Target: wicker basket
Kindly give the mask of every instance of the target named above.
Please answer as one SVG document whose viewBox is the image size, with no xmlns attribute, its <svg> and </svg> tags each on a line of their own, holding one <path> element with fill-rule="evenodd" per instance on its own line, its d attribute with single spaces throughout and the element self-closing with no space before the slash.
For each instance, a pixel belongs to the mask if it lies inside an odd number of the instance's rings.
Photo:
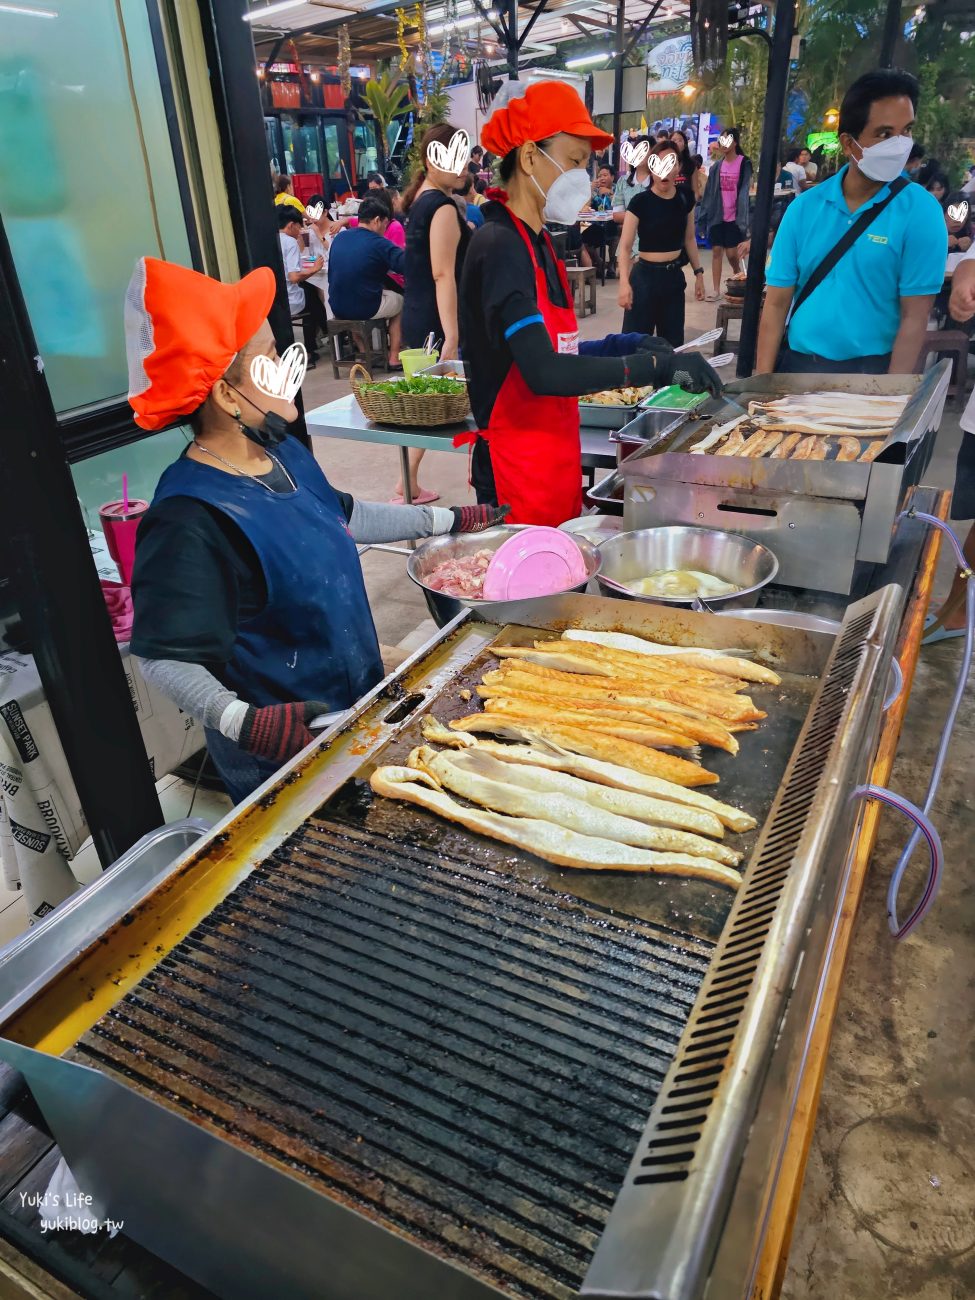
<svg viewBox="0 0 975 1300">
<path fill-rule="evenodd" d="M 409 394 L 396 395 L 375 391 L 364 391 L 363 384 L 372 382 L 369 372 L 358 362 L 350 369 L 350 380 L 357 403 L 365 416 L 374 422 L 414 427 L 432 427 L 463 422 L 471 412 L 466 384 L 457 394 Z"/>
</svg>

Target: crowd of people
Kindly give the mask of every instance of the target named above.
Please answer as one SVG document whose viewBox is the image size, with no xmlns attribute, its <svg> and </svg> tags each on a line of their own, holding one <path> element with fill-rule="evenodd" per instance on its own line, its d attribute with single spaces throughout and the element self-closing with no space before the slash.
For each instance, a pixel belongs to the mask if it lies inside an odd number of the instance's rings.
<svg viewBox="0 0 975 1300">
<path fill-rule="evenodd" d="M 944 269 L 972 249 L 971 182 L 953 192 L 942 167 L 912 138 L 919 85 L 909 74 L 886 70 L 857 79 L 841 103 L 839 130 L 843 166 L 833 175 L 803 147 L 790 147 L 782 159 L 758 355 L 759 370 L 914 371 L 933 309 L 949 310 Z M 285 177 L 276 182 L 278 219 L 292 311 L 302 324 L 313 365 L 316 338 L 328 315 L 348 320 L 388 322 L 391 368 L 399 364 L 399 350 L 431 343 L 446 361 L 480 338 L 488 306 L 502 290 L 521 302 L 501 263 L 519 265 L 522 240 L 498 254 L 497 198 L 510 205 L 512 173 L 503 152 L 493 174 L 494 157 L 479 146 L 459 173 L 441 172 L 425 155 L 430 143 L 449 144 L 455 127 L 446 122 L 429 130 L 421 144 L 422 164 L 401 196 L 374 172 L 355 218 L 331 214 L 321 194 L 303 208 Z M 684 342 L 686 295 L 719 302 L 725 263 L 736 278 L 749 251 L 753 167 L 736 126 L 727 126 L 711 142 L 706 159 L 693 151 L 684 130 L 633 131 L 602 151 L 580 144 L 563 202 L 542 205 L 546 234 L 561 233 L 578 262 L 616 275 L 622 337 L 657 338 L 675 347 Z M 545 269 L 545 293 L 562 310 L 562 289 L 545 240 L 538 239 L 524 277 Z M 410 452 L 411 499 L 426 504 L 438 498 L 418 481 L 422 450 Z M 827 265 L 849 229 L 861 234 Z M 480 477 L 487 500 L 494 491 L 480 455 Z M 701 257 L 701 244 L 711 245 L 710 286 Z M 505 304 L 499 304 L 498 329 L 512 329 Z M 542 170 L 550 168 L 544 140 L 538 141 Z M 470 250 L 495 251 L 489 267 Z M 512 356 L 505 353 L 500 376 L 508 377 Z M 405 499 L 400 481 L 392 502 Z M 837 313 L 837 299 L 851 306 Z"/>
<path fill-rule="evenodd" d="M 960 258 L 971 248 L 975 167 L 963 188 L 952 191 L 943 167 L 911 136 L 918 86 L 907 74 L 887 70 L 859 79 L 845 97 L 839 123 L 845 165 L 833 175 L 802 146 L 785 150 L 777 182 L 768 288 L 758 359 L 760 368 L 913 368 L 933 300 L 942 290 L 946 256 Z M 422 163 L 402 195 L 378 173 L 370 173 L 356 216 L 337 215 L 320 194 L 303 207 L 286 176 L 277 178 L 275 199 L 292 312 L 302 327 L 312 366 L 319 332 L 327 332 L 326 317 L 388 323 L 390 368 L 400 366 L 400 351 L 433 345 L 444 360 L 461 355 L 464 268 L 475 231 L 480 231 L 508 180 L 480 145 L 459 173 L 443 172 L 427 160 L 428 144 L 448 145 L 456 129 L 448 123 L 431 128 L 421 143 Z M 750 246 L 752 166 L 737 126 L 722 128 L 702 158 L 681 128 L 626 133 L 624 140 L 580 159 L 576 170 L 588 180 L 564 211 L 545 210 L 545 223 L 580 264 L 617 278 L 623 333 L 656 337 L 676 346 L 683 342 L 687 292 L 716 303 L 722 298 L 722 276 L 740 277 Z M 837 283 L 850 284 L 864 309 L 834 321 L 833 295 L 820 293 L 786 332 L 786 322 L 798 309 L 797 291 L 861 206 L 902 175 L 914 193 L 893 204 L 889 217 L 843 258 Z M 409 488 L 414 502 L 437 500 L 417 478 L 423 451 L 411 452 Z M 863 152 L 895 138 L 897 158 L 880 169 L 863 160 Z M 879 104 L 893 121 L 880 123 L 885 135 L 872 136 Z M 705 247 L 711 247 L 709 277 L 701 257 Z M 399 482 L 392 501 L 405 499 Z"/>
</svg>

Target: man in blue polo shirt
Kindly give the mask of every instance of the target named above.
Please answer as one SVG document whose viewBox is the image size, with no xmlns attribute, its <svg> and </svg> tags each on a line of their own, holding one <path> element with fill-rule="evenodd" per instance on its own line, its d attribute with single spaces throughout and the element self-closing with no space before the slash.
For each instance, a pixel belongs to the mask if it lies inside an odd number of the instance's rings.
<svg viewBox="0 0 975 1300">
<path fill-rule="evenodd" d="M 765 277 L 768 285 L 758 342 L 758 372 L 911 373 L 915 370 L 933 301 L 944 281 L 948 238 L 941 206 L 919 185 L 907 185 L 893 198 L 789 319 L 794 297 L 867 206 L 882 202 L 901 173 L 909 157 L 919 88 L 913 76 L 897 70 L 877 70 L 858 79 L 846 92 L 840 110 L 839 137 L 848 164 L 835 176 L 798 196 L 782 217 Z"/>
<path fill-rule="evenodd" d="M 401 316 L 404 300 L 399 285 L 388 279 L 389 273 L 403 274 L 405 256 L 403 250 L 384 237 L 389 225 L 392 209 L 387 199 L 367 195 L 359 205 L 357 227 L 340 232 L 335 238 L 329 251 L 328 280 L 329 305 L 335 318 L 364 320 L 387 319 L 389 329 L 389 357 L 391 365 L 398 365 L 401 340 Z"/>
</svg>

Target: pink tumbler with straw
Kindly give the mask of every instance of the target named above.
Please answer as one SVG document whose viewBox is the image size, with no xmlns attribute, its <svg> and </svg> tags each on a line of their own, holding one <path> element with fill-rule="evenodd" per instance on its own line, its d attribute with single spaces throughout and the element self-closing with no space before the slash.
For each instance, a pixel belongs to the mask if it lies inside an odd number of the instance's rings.
<svg viewBox="0 0 975 1300">
<path fill-rule="evenodd" d="M 127 475 L 123 475 L 123 496 L 121 500 L 105 503 L 98 510 L 109 553 L 118 566 L 121 582 L 126 586 L 130 585 L 134 566 L 136 537 L 141 518 L 150 507 L 146 500 L 130 500 L 128 496 L 128 484 Z"/>
</svg>

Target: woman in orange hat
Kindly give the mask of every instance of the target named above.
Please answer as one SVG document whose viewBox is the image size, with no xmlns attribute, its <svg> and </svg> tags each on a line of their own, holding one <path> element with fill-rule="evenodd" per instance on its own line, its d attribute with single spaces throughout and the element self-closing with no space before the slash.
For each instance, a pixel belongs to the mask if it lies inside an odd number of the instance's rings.
<svg viewBox="0 0 975 1300">
<path fill-rule="evenodd" d="M 510 502 L 511 522 L 556 525 L 579 514 L 581 507 L 581 456 L 578 396 L 606 389 L 671 383 L 675 378 L 689 387 L 720 392 L 720 381 L 701 356 L 691 353 L 676 358 L 669 343 L 638 334 L 616 335 L 581 345 L 565 270 L 556 255 L 544 221 L 572 224 L 590 200 L 590 181 L 586 168 L 591 152 L 612 143 L 612 137 L 595 126 L 575 90 L 562 82 L 508 83 L 503 87 L 481 135 L 482 146 L 501 157 L 500 178 L 505 188 L 488 193 L 495 200 L 482 208 L 486 224 L 473 236 L 463 271 L 460 298 L 461 351 L 467 368 L 471 405 L 480 433 L 458 437 L 457 442 L 473 441 L 472 480 L 480 503 Z"/>
<path fill-rule="evenodd" d="M 144 676 L 188 714 L 203 721 L 210 753 L 230 796 L 237 803 L 313 739 L 308 723 L 320 715 L 339 715 L 382 679 L 384 672 L 356 545 L 485 528 L 501 520 L 505 512 L 477 507 L 394 506 L 360 502 L 332 488 L 311 453 L 286 430 L 297 415 L 293 400 L 303 374 L 303 348 L 296 343 L 279 359 L 266 316 L 276 291 L 273 271 L 262 267 L 231 286 L 154 258 L 138 262 L 126 296 L 126 332 L 130 382 L 129 398 L 138 424 L 153 431 L 179 422 L 189 424 L 193 437 L 179 459 L 164 472 L 139 530 L 133 581 L 134 625 L 131 651 L 141 658 Z"/>
</svg>

